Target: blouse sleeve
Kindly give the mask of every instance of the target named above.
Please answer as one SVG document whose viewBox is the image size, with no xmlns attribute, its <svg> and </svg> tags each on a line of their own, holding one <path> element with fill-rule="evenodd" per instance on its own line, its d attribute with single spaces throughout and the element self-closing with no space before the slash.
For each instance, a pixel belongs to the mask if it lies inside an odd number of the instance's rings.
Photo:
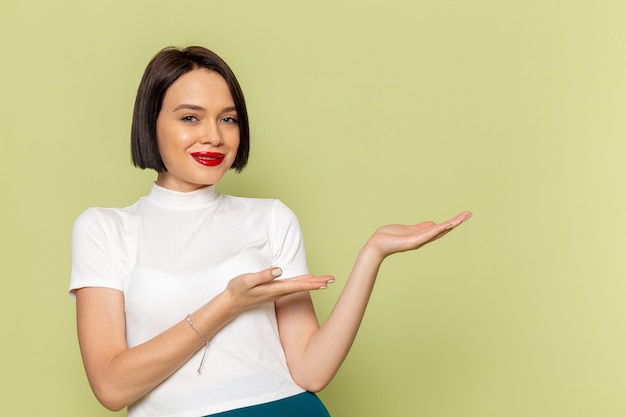
<svg viewBox="0 0 626 417">
<path fill-rule="evenodd" d="M 115 255 L 115 246 L 112 240 L 113 236 L 111 225 L 106 222 L 101 209 L 90 208 L 79 216 L 73 225 L 71 246 L 72 262 L 70 285 L 70 294 L 74 299 L 74 290 L 85 287 L 104 287 L 122 290 L 122 286 L 116 266 Z"/>
<path fill-rule="evenodd" d="M 271 221 L 272 225 L 272 251 L 273 255 L 272 264 L 282 268 L 283 272 L 282 278 L 288 278 L 309 273 L 308 272 L 305 253 L 304 243 L 300 226 L 297 218 L 293 212 L 285 204 L 278 200 L 276 200 L 273 206 Z"/>
</svg>

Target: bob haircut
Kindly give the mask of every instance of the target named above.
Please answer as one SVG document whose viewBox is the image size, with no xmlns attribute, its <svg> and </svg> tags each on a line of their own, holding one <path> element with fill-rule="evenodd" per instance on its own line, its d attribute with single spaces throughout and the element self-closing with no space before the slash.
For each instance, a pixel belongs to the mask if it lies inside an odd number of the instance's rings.
<svg viewBox="0 0 626 417">
<path fill-rule="evenodd" d="M 133 115 L 131 133 L 131 149 L 132 161 L 135 166 L 142 169 L 153 169 L 160 173 L 168 171 L 161 158 L 158 145 L 156 131 L 156 122 L 161 109 L 164 96 L 171 85 L 181 76 L 195 69 L 204 68 L 218 73 L 225 79 L 235 104 L 239 125 L 240 141 L 235 160 L 231 168 L 239 172 L 246 166 L 249 154 L 249 127 L 247 111 L 243 93 L 234 74 L 226 62 L 213 52 L 203 47 L 197 46 L 191 46 L 183 49 L 172 47 L 163 48 L 149 63 L 144 73 L 138 89 Z"/>
</svg>

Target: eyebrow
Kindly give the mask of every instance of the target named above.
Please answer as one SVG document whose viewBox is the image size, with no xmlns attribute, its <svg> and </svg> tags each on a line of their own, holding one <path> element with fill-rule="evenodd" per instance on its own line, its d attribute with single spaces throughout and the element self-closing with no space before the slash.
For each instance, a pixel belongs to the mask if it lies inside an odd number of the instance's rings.
<svg viewBox="0 0 626 417">
<path fill-rule="evenodd" d="M 203 111 L 206 109 L 203 107 L 198 105 L 190 104 L 180 104 L 173 110 L 174 112 L 185 109 L 188 110 Z M 236 107 L 234 106 L 230 106 L 223 109 L 222 108 L 222 112 L 227 112 L 236 111 Z"/>
</svg>

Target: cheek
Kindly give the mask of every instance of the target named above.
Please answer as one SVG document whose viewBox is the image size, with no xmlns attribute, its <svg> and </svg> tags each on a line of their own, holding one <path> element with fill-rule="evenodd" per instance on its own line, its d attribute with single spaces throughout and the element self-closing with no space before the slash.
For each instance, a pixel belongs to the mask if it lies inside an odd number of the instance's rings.
<svg viewBox="0 0 626 417">
<path fill-rule="evenodd" d="M 163 162 L 167 167 L 169 163 L 174 157 L 177 147 L 177 142 L 175 138 L 167 129 L 161 128 L 157 128 L 157 143 L 160 155 Z"/>
<path fill-rule="evenodd" d="M 157 143 L 162 153 L 165 149 L 173 151 L 177 150 L 183 150 L 192 143 L 194 142 L 194 138 L 191 133 L 165 125 L 160 127 L 157 124 Z"/>
<path fill-rule="evenodd" d="M 240 144 L 240 134 L 239 129 L 233 129 L 233 131 L 230 136 L 230 141 L 229 139 L 232 148 L 236 150 L 237 150 Z"/>
<path fill-rule="evenodd" d="M 233 164 L 235 160 L 236 159 L 239 152 L 239 148 L 240 142 L 238 135 L 237 137 L 232 143 L 232 160 Z"/>
</svg>

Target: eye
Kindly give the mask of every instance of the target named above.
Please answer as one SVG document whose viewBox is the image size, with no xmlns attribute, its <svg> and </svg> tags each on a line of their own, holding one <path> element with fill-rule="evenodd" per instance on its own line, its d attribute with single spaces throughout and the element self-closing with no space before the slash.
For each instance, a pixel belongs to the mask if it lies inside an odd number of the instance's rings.
<svg viewBox="0 0 626 417">
<path fill-rule="evenodd" d="M 221 119 L 221 120 L 226 123 L 233 124 L 238 124 L 238 120 L 236 117 L 232 116 L 226 116 Z"/>
<path fill-rule="evenodd" d="M 185 122 L 189 123 L 198 121 L 198 119 L 196 116 L 190 115 L 186 115 L 181 118 L 182 121 Z"/>
</svg>

